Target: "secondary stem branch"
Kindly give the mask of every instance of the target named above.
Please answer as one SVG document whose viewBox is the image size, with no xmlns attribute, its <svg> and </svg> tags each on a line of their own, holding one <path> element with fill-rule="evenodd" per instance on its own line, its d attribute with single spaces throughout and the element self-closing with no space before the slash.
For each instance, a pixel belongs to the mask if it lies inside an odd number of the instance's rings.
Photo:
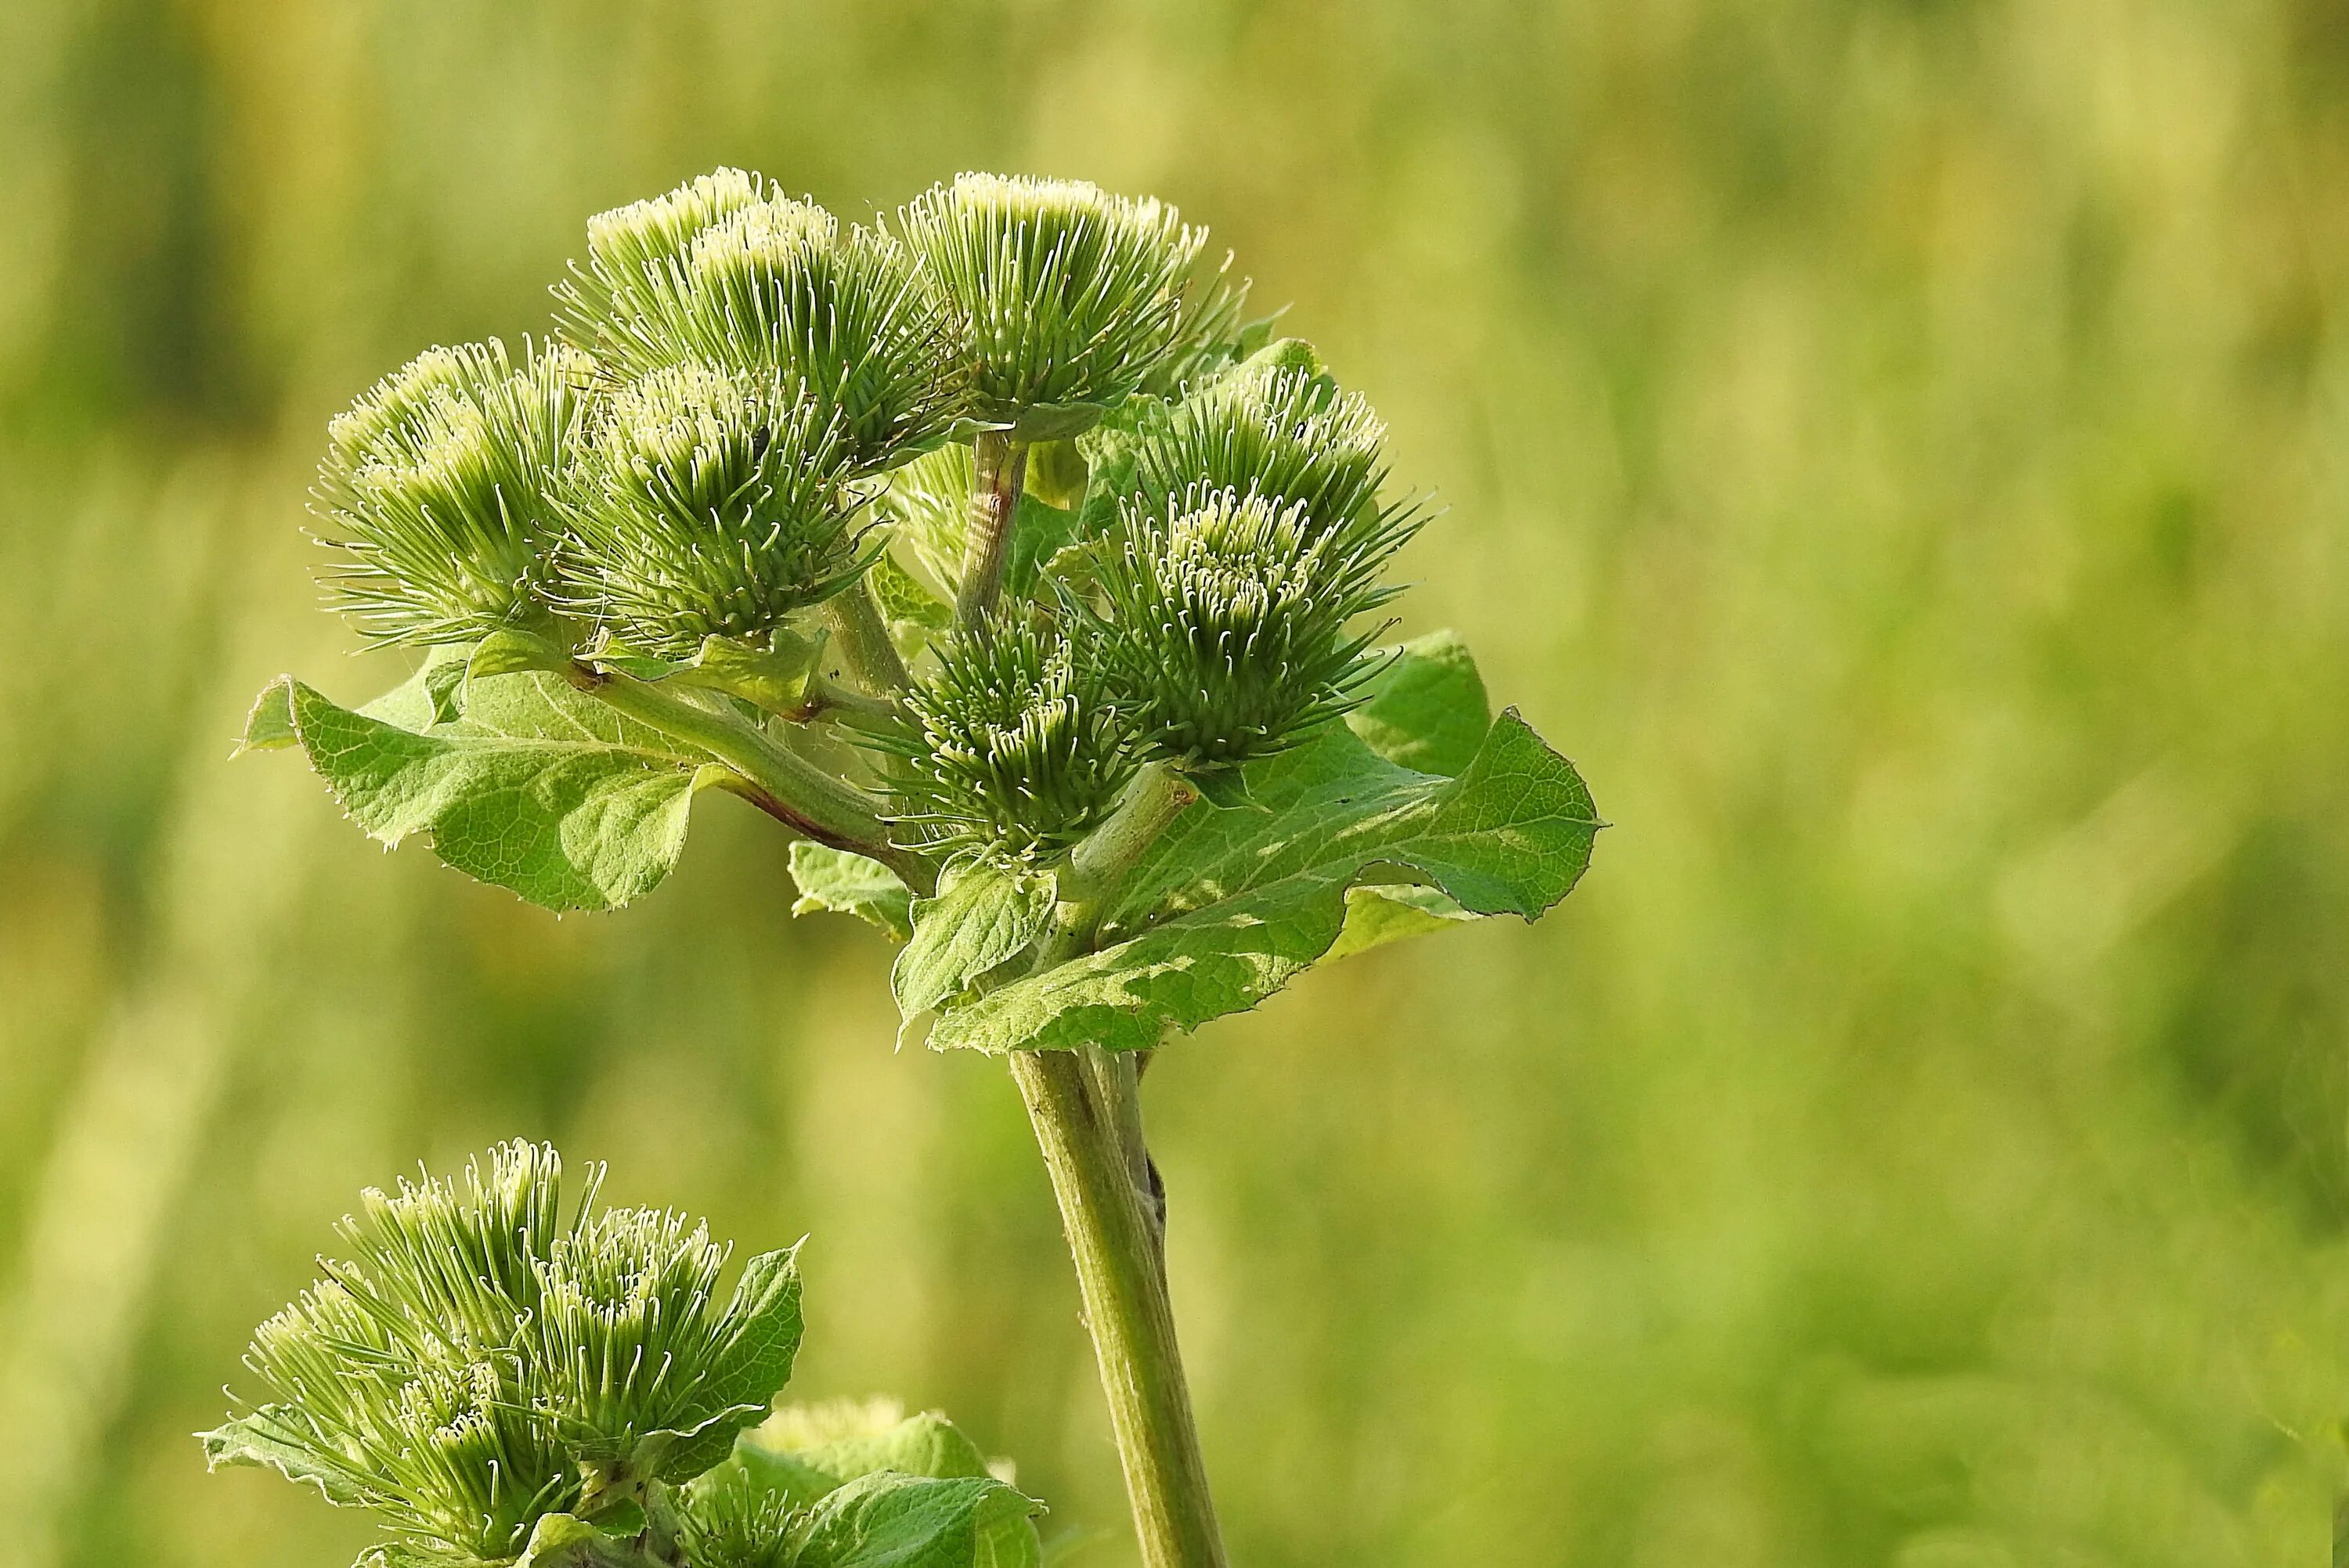
<svg viewBox="0 0 2349 1568">
<path fill-rule="evenodd" d="M 921 892 L 933 879 L 926 861 L 894 848 L 872 798 L 746 725 L 619 672 L 591 672 L 574 666 L 570 680 L 621 714 L 722 762 L 757 792 L 752 800 L 812 839 L 879 860 Z"/>
<path fill-rule="evenodd" d="M 909 682 L 908 672 L 883 622 L 866 583 L 859 581 L 824 603 L 825 616 L 849 676 L 874 694 L 887 694 L 905 688 Z"/>
</svg>

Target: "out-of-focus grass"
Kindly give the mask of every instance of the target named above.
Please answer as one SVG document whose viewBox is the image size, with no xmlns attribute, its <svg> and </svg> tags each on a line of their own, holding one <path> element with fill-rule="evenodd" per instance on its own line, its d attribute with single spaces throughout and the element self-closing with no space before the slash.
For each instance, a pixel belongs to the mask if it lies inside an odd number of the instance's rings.
<svg viewBox="0 0 2349 1568">
<path fill-rule="evenodd" d="M 882 952 L 859 931 L 791 924 L 781 844 L 720 800 L 673 884 L 623 917 L 558 922 L 358 836 L 287 759 L 224 760 L 243 697 L 286 666 L 354 698 L 394 677 L 314 611 L 295 524 L 322 420 L 369 378 L 429 341 L 533 328 L 585 214 L 722 160 L 753 165 L 856 214 L 968 165 L 1055 170 L 1168 195 L 1205 222 L 1394 424 L 1399 469 L 1452 507 L 1414 553 L 1412 624 L 1467 628 L 1494 685 L 1581 762 L 1614 822 L 1584 890 L 1537 928 L 1484 928 L 1353 962 L 1171 1050 L 1152 1079 L 1182 1312 L 1235 1559 L 1245 1563 L 1996 1566 L 2316 1562 L 2348 1403 L 2349 551 L 2341 311 L 2349 239 L 2349 15 L 2330 0 L 1535 5 L 553 5 L 541 0 L 10 0 L 0 24 L 0 1398 L 16 1563 L 285 1566 L 346 1560 L 353 1524 L 264 1476 L 204 1478 L 194 1444 L 250 1325 L 307 1278 L 306 1258 L 358 1184 L 519 1131 L 612 1160 L 620 1193 L 686 1203 L 761 1243 L 812 1233 L 809 1392 L 889 1390 L 955 1409 L 1055 1505 L 1055 1524 L 1116 1526 L 1120 1499 L 1047 1195 L 998 1068 L 890 1051 Z"/>
</svg>

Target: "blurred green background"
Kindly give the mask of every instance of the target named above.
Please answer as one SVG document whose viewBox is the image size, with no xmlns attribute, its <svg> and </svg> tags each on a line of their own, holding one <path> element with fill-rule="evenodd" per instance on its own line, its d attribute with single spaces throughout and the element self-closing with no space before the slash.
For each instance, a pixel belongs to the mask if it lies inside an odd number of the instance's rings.
<svg viewBox="0 0 2349 1568">
<path fill-rule="evenodd" d="M 1150 1081 L 1182 1321 L 1236 1562 L 1281 1565 L 2211 1565 L 2322 1561 L 2349 1397 L 2349 8 L 2339 0 L 1649 0 L 1642 4 L 762 4 L 756 0 L 7 0 L 0 7 L 0 1406 L 13 1568 L 339 1566 L 365 1527 L 265 1475 L 204 1476 L 196 1444 L 252 1324 L 296 1289 L 357 1187 L 523 1132 L 611 1161 L 616 1195 L 684 1204 L 759 1246 L 812 1233 L 803 1393 L 891 1392 L 956 1413 L 1112 1566 L 1128 1561 L 1116 1476 L 1048 1191 L 999 1067 L 893 1049 L 883 944 L 851 923 L 791 922 L 783 842 L 753 812 L 713 797 L 677 880 L 623 916 L 556 920 L 352 830 L 295 759 L 226 760 L 251 693 L 285 668 L 356 701 L 398 676 L 314 607 L 301 507 L 326 418 L 426 343 L 537 329 L 587 214 L 733 161 L 862 217 L 966 166 L 1072 174 L 1179 201 L 1392 421 L 1399 471 L 1452 509 L 1413 552 L 1409 629 L 1462 626 L 1492 683 L 1582 766 L 1613 826 L 1581 891 L 1539 926 L 1495 923 L 1342 964 L 1169 1050 Z"/>
</svg>

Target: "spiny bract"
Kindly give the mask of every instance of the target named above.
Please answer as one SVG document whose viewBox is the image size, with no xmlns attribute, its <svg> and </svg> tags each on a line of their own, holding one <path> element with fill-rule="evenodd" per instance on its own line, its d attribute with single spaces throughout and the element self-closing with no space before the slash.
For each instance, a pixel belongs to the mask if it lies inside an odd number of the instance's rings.
<svg viewBox="0 0 2349 1568">
<path fill-rule="evenodd" d="M 315 492 L 322 541 L 343 557 L 322 573 L 335 600 L 372 641 L 393 644 L 460 643 L 545 615 L 542 596 L 553 575 L 546 547 L 560 525 L 552 494 L 585 417 L 589 368 L 585 357 L 566 348 L 527 345 L 518 365 L 499 340 L 429 349 L 378 384 L 332 423 Z"/>
</svg>

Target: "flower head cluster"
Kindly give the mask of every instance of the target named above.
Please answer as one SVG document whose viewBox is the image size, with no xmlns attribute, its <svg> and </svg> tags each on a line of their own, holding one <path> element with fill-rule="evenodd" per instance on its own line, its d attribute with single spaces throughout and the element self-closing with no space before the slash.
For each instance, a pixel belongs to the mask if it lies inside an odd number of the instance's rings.
<svg viewBox="0 0 2349 1568">
<path fill-rule="evenodd" d="M 752 1263 L 733 1299 L 721 1306 L 715 1290 L 729 1251 L 679 1214 L 595 1206 L 597 1170 L 566 1217 L 560 1160 L 551 1148 L 515 1141 L 451 1181 L 431 1179 L 366 1194 L 360 1212 L 340 1227 L 351 1256 L 322 1265 L 326 1277 L 257 1329 L 247 1360 L 269 1398 L 205 1439 L 215 1462 L 263 1463 L 319 1486 L 331 1500 L 374 1509 L 416 1560 L 460 1565 L 513 1558 L 546 1514 L 592 1510 L 616 1488 L 685 1480 L 724 1458 L 735 1431 L 759 1419 L 787 1374 L 798 1327 L 797 1281 L 784 1254 Z"/>
<path fill-rule="evenodd" d="M 325 575 L 338 603 L 373 639 L 389 644 L 460 643 L 544 614 L 540 596 L 552 575 L 546 549 L 560 527 L 553 492 L 585 418 L 588 368 L 585 358 L 566 349 L 527 346 L 518 364 L 499 341 L 429 350 L 372 388 L 333 422 L 316 490 L 322 538 L 341 558 Z"/>
<path fill-rule="evenodd" d="M 889 744 L 906 756 L 895 783 L 907 819 L 941 841 L 985 843 L 1024 855 L 1063 848 L 1101 821 L 1139 764 L 1162 761 L 1195 776 L 1225 770 L 1283 749 L 1345 710 L 1367 668 L 1360 657 L 1379 627 L 1367 617 L 1392 597 L 1384 567 L 1420 522 L 1413 506 L 1381 504 L 1383 428 L 1363 397 L 1341 390 L 1304 344 L 1279 343 L 1213 378 L 1119 438 L 1132 467 L 1120 469 L 1103 446 L 1092 482 L 1111 484 L 1116 526 L 1089 545 L 1083 565 L 1054 584 L 1049 604 L 1007 613 L 950 643 L 936 671 L 908 698 L 912 728 Z M 943 451 L 899 472 L 925 477 L 890 500 L 886 511 L 917 562 L 942 579 L 951 570 L 957 493 L 968 493 L 968 460 L 949 473 Z"/>
<path fill-rule="evenodd" d="M 907 720 L 903 731 L 882 741 L 906 760 L 894 785 L 901 804 L 900 819 L 927 843 L 978 843 L 1021 855 L 1071 845 L 1106 815 L 1135 769 L 1094 664 L 1057 627 L 998 616 L 961 632 L 943 648 L 936 671 L 906 698 Z"/>
<path fill-rule="evenodd" d="M 1184 225 L 1176 210 L 1154 200 L 1113 196 L 1087 182 L 966 173 L 913 201 L 900 216 L 906 240 L 968 323 L 974 362 L 974 410 L 981 418 L 1012 422 L 1037 407 L 1113 404 L 1139 387 L 1185 346 L 1185 283 L 1205 240 L 1205 231 Z"/>
</svg>

